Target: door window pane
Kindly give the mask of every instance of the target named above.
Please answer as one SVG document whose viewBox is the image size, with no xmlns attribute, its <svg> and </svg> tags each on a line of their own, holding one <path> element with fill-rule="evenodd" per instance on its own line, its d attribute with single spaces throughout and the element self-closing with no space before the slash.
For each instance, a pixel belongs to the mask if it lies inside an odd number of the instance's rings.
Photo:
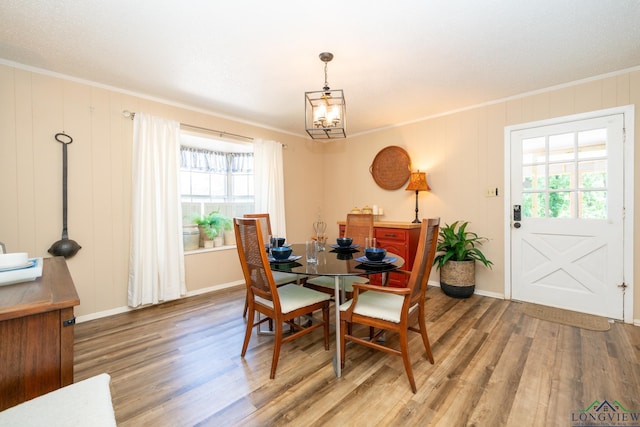
<svg viewBox="0 0 640 427">
<path fill-rule="evenodd" d="M 549 212 L 548 216 L 551 218 L 571 218 L 575 216 L 573 214 L 574 210 L 572 201 L 573 199 L 573 192 L 550 192 L 549 195 Z"/>
<path fill-rule="evenodd" d="M 546 165 L 536 165 L 532 166 L 523 166 L 523 190 L 538 190 L 546 188 Z"/>
<path fill-rule="evenodd" d="M 607 219 L 607 191 L 585 191 L 579 193 L 580 200 L 579 201 L 579 207 L 580 211 L 579 214 L 580 218 L 589 219 Z"/>
<path fill-rule="evenodd" d="M 559 164 L 555 164 L 549 165 L 549 184 L 548 182 L 549 189 L 560 190 L 567 190 L 572 189 L 573 185 L 572 185 L 574 173 L 575 168 L 573 163 L 563 163 Z"/>
<path fill-rule="evenodd" d="M 607 130 L 603 128 L 593 130 L 578 132 L 578 157 L 581 159 L 586 159 L 600 157 L 607 157 L 607 151 L 606 147 L 607 137 Z"/>
<path fill-rule="evenodd" d="M 546 142 L 544 137 L 538 137 L 536 138 L 522 139 L 523 164 L 529 164 L 545 162 L 546 160 Z"/>
<path fill-rule="evenodd" d="M 526 193 L 522 194 L 522 214 L 523 218 L 546 218 L 546 197 L 547 193 L 535 192 L 533 193 Z"/>
<path fill-rule="evenodd" d="M 574 133 L 569 133 L 567 134 L 549 136 L 549 154 L 548 161 L 552 162 L 561 161 L 573 160 L 575 156 L 574 137 Z"/>
<path fill-rule="evenodd" d="M 606 188 L 606 160 L 597 160 L 595 161 L 589 161 L 579 162 L 578 166 L 579 170 L 579 189 L 602 189 Z"/>
</svg>

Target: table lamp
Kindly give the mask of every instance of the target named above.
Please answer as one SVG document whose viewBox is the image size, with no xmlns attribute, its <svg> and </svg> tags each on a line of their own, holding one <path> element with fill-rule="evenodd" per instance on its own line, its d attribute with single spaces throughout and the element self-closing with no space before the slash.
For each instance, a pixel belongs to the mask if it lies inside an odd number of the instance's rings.
<svg viewBox="0 0 640 427">
<path fill-rule="evenodd" d="M 405 190 L 410 191 L 415 191 L 416 198 L 415 217 L 412 223 L 420 223 L 418 215 L 418 191 L 429 191 L 430 189 L 426 179 L 426 172 L 415 171 L 417 172 L 411 172 L 410 179 L 409 183 Z"/>
</svg>

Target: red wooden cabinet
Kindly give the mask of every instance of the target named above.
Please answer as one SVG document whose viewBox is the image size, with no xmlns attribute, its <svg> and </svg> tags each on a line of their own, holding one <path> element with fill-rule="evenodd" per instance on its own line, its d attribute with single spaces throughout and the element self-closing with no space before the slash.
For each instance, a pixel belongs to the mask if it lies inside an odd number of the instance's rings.
<svg viewBox="0 0 640 427">
<path fill-rule="evenodd" d="M 374 236 L 377 240 L 377 246 L 385 249 L 389 252 L 396 254 L 404 258 L 405 264 L 401 269 L 411 271 L 417 248 L 421 224 L 417 223 L 389 222 L 374 222 Z M 395 273 L 391 273 L 388 282 L 388 286 L 399 287 L 404 287 L 408 277 Z M 380 285 L 382 277 L 380 274 L 370 276 L 371 283 Z M 338 222 L 340 236 L 344 236 L 345 222 Z"/>
</svg>

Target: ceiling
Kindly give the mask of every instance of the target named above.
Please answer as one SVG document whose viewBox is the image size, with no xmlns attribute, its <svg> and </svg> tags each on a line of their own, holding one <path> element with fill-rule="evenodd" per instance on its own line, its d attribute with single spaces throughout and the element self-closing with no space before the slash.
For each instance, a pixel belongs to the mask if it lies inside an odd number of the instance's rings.
<svg viewBox="0 0 640 427">
<path fill-rule="evenodd" d="M 640 0 L 408 0 L 388 1 L 364 0 L 326 0 L 320 3 L 296 0 L 267 1 L 261 0 L 216 1 L 210 0 L 1 0 L 0 59 L 11 65 L 16 63 L 45 70 L 298 135 L 304 135 L 304 92 L 320 90 L 324 84 L 324 66 L 317 55 L 325 50 L 335 54 L 328 66 L 329 87 L 344 90 L 347 106 L 347 135 L 353 135 L 558 85 L 640 66 Z"/>
</svg>

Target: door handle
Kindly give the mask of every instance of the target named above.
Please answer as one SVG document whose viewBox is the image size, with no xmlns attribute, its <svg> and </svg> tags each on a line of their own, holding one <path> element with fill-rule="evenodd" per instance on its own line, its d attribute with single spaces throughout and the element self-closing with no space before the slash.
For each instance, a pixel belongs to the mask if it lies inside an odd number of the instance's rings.
<svg viewBox="0 0 640 427">
<path fill-rule="evenodd" d="M 513 221 L 521 221 L 521 205 L 513 205 Z"/>
<path fill-rule="evenodd" d="M 513 205 L 513 217 L 514 225 L 513 223 L 514 228 L 519 229 L 521 226 L 521 222 L 520 224 L 521 218 L 521 205 Z"/>
</svg>

